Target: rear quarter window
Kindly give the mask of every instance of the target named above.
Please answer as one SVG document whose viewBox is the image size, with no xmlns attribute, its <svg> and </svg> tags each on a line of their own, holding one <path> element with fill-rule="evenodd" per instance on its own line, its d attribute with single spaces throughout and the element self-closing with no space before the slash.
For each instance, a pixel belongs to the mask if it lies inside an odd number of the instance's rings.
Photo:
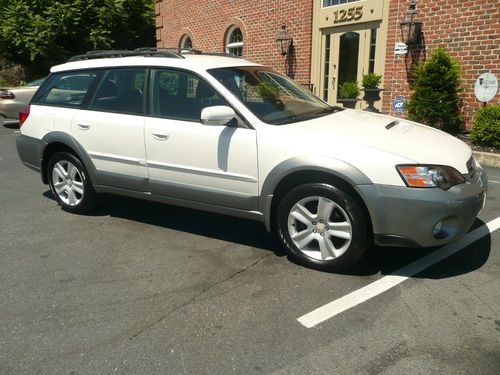
<svg viewBox="0 0 500 375">
<path fill-rule="evenodd" d="M 88 71 L 84 72 L 72 72 L 58 73 L 51 75 L 38 91 L 32 101 L 33 104 L 37 104 L 70 107 L 81 107 L 85 99 L 89 93 L 90 88 L 98 76 L 98 72 L 94 71 Z"/>
</svg>

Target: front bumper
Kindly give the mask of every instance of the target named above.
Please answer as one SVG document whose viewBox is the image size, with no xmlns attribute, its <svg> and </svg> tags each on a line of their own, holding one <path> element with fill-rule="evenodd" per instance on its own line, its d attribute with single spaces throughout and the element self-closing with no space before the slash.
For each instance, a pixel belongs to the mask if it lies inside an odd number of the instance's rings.
<svg viewBox="0 0 500 375">
<path fill-rule="evenodd" d="M 375 241 L 378 245 L 389 246 L 420 246 L 425 247 L 442 245 L 456 240 L 463 236 L 471 227 L 480 211 L 483 207 L 486 199 L 487 183 L 487 177 L 484 169 L 478 166 L 475 179 L 453 187 L 446 191 L 436 188 L 414 188 L 384 185 L 360 185 L 355 188 L 363 199 L 369 211 L 373 227 Z M 443 223 L 443 231 L 437 232 L 436 225 Z"/>
</svg>

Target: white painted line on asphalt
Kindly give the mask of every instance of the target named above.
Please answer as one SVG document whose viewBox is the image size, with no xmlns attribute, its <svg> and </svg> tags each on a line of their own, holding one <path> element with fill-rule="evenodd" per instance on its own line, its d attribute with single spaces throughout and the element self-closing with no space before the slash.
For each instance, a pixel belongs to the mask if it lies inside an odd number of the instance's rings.
<svg viewBox="0 0 500 375">
<path fill-rule="evenodd" d="M 297 319 L 301 324 L 308 328 L 312 328 L 322 322 L 331 318 L 388 290 L 437 263 L 458 252 L 476 241 L 500 228 L 500 217 L 497 218 L 482 226 L 470 232 L 458 241 L 444 246 L 414 262 L 368 285 L 342 297 L 318 308 L 304 315 Z"/>
<path fill-rule="evenodd" d="M 493 183 L 500 184 L 500 181 L 490 180 L 488 181 L 491 183 Z"/>
</svg>

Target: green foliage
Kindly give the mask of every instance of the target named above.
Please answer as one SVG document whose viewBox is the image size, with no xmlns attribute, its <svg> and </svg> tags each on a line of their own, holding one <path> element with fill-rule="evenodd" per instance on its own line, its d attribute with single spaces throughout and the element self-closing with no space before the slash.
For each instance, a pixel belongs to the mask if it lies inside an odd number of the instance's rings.
<svg viewBox="0 0 500 375">
<path fill-rule="evenodd" d="M 345 82 L 339 86 L 339 97 L 342 99 L 356 99 L 359 95 L 359 90 L 358 83 L 354 81 L 347 81 Z"/>
<path fill-rule="evenodd" d="M 362 85 L 364 88 L 371 89 L 375 89 L 379 88 L 382 78 L 382 76 L 375 73 L 366 73 L 368 74 L 363 74 L 362 79 Z"/>
<path fill-rule="evenodd" d="M 279 95 L 279 89 L 278 85 L 274 82 L 270 81 L 265 81 L 267 82 L 260 83 L 257 87 L 257 91 L 261 98 L 277 98 Z"/>
<path fill-rule="evenodd" d="M 8 86 L 13 87 L 22 85 L 26 82 L 26 78 L 24 70 L 18 65 L 17 65 L 1 70 L 0 71 L 0 86 Z"/>
<path fill-rule="evenodd" d="M 458 94 L 460 87 L 460 66 L 443 49 L 439 48 L 433 54 L 430 60 L 424 64 L 416 67 L 413 71 L 415 78 L 414 92 L 408 104 L 409 117 L 411 120 L 419 122 L 451 132 L 458 132 L 462 121 L 460 113 L 460 100 Z"/>
<path fill-rule="evenodd" d="M 49 67 L 55 64 L 63 62 L 73 55 L 96 49 L 119 48 L 131 48 L 154 44 L 154 0 L 0 0 L 0 54 L 10 62 L 20 64 L 27 68 L 31 76 L 46 74 Z"/>
<path fill-rule="evenodd" d="M 470 135 L 473 141 L 480 145 L 490 147 L 500 148 L 500 105 L 494 105 L 483 108 L 476 113 L 473 120 L 473 126 Z"/>
</svg>

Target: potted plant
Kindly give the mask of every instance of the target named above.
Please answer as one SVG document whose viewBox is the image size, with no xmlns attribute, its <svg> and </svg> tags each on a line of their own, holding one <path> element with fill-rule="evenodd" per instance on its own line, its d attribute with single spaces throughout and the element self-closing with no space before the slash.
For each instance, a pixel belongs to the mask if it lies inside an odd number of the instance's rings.
<svg viewBox="0 0 500 375">
<path fill-rule="evenodd" d="M 374 102 L 380 100 L 380 92 L 383 90 L 379 88 L 382 78 L 382 76 L 375 73 L 367 73 L 362 76 L 362 83 L 364 94 L 364 100 L 368 103 L 368 107 L 364 110 L 372 112 L 380 112 L 374 106 Z"/>
<path fill-rule="evenodd" d="M 339 85 L 339 97 L 338 101 L 343 104 L 344 107 L 354 109 L 358 100 L 357 98 L 360 92 L 357 81 L 347 81 Z"/>
</svg>

